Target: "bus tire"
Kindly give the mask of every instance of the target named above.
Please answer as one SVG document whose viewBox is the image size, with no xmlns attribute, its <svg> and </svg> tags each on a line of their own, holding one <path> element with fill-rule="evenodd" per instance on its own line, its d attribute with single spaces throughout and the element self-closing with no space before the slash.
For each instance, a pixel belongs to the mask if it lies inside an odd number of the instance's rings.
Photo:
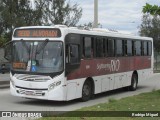
<svg viewBox="0 0 160 120">
<path fill-rule="evenodd" d="M 87 80 L 84 82 L 84 84 L 82 90 L 82 96 L 81 101 L 84 102 L 89 100 L 92 96 L 92 88 L 91 81 Z"/>
<path fill-rule="evenodd" d="M 133 73 L 131 80 L 131 86 L 129 86 L 129 90 L 134 91 L 137 89 L 138 82 L 138 78 L 137 74 Z"/>
</svg>

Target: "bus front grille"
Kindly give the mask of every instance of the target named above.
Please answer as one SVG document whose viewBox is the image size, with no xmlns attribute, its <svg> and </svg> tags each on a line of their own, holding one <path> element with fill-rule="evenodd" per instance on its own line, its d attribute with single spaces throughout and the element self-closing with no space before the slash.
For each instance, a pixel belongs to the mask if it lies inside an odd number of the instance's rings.
<svg viewBox="0 0 160 120">
<path fill-rule="evenodd" d="M 30 90 L 22 89 L 18 89 L 15 91 L 19 94 L 27 95 L 36 96 L 44 96 L 45 95 L 45 91 L 37 90 Z"/>
<path fill-rule="evenodd" d="M 15 79 L 27 81 L 41 82 L 45 82 L 52 79 L 50 78 L 52 77 L 39 75 L 34 75 L 20 74 L 16 74 L 13 76 L 17 78 Z"/>
</svg>

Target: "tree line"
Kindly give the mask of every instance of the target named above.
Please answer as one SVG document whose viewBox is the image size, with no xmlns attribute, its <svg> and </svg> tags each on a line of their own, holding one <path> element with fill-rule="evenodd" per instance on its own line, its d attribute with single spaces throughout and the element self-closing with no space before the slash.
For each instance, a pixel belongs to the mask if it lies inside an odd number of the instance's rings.
<svg viewBox="0 0 160 120">
<path fill-rule="evenodd" d="M 14 28 L 16 27 L 25 26 L 47 25 L 60 24 L 64 24 L 68 26 L 75 26 L 78 22 L 82 15 L 82 8 L 77 4 L 70 5 L 72 4 L 68 1 L 64 0 L 19 0 L 0 0 L 0 46 L 1 46 L 8 41 L 11 40 L 11 36 Z"/>
<path fill-rule="evenodd" d="M 160 6 L 155 5 L 151 5 L 147 3 L 146 3 L 145 7 L 144 5 L 142 11 L 144 13 L 142 18 L 142 22 L 140 26 L 139 33 L 142 36 L 152 37 L 154 41 L 154 48 L 156 52 L 160 52 Z"/>
<path fill-rule="evenodd" d="M 10 40 L 11 40 L 11 35 L 15 27 L 26 26 L 47 25 L 60 24 L 64 24 L 68 26 L 76 26 L 80 19 L 82 15 L 82 8 L 77 4 L 70 5 L 72 4 L 68 1 L 70 0 L 0 0 L 0 47 L 5 43 Z M 147 3 L 146 4 L 142 9 L 143 14 L 144 13 L 142 18 L 142 22 L 139 28 L 139 33 L 141 36 L 145 36 L 152 37 L 154 40 L 154 44 L 156 51 L 160 51 L 160 21 L 160 6 L 155 5 L 151 5 Z M 87 24 L 83 24 L 90 27 L 92 27 L 92 23 L 90 22 Z"/>
</svg>

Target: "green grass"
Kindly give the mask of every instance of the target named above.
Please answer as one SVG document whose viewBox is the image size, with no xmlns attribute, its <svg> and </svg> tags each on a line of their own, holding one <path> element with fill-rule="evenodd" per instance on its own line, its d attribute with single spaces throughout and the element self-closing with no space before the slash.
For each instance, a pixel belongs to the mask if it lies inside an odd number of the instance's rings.
<svg viewBox="0 0 160 120">
<path fill-rule="evenodd" d="M 85 111 L 97 111 L 97 115 L 99 111 L 160 111 L 160 90 L 156 91 L 154 90 L 151 92 L 147 93 L 143 93 L 139 95 L 134 96 L 120 99 L 121 100 L 116 100 L 112 98 L 109 99 L 108 102 L 99 104 L 89 107 L 85 107 L 81 109 L 80 109 L 75 112 L 66 113 L 65 116 L 67 115 L 71 116 L 70 115 L 76 116 L 75 113 L 78 115 L 79 115 L 77 111 L 83 111 L 85 112 L 79 112 L 82 113 L 88 114 Z M 45 118 L 41 118 L 38 120 L 151 120 L 149 119 L 159 120 L 160 118 L 156 117 L 155 118 L 147 117 L 143 118 L 139 117 L 56 117 L 49 118 L 51 117 L 47 117 Z M 94 112 L 94 115 L 96 116 L 96 112 Z"/>
<path fill-rule="evenodd" d="M 143 110 L 148 111 L 146 110 L 153 111 L 159 111 L 160 109 L 160 89 L 159 91 L 155 91 L 134 96 L 120 99 L 121 100 L 115 100 L 113 99 L 109 100 L 109 103 L 106 103 L 95 105 L 96 106 L 86 107 L 79 110 L 83 111 L 113 111 L 111 110 L 120 111 L 141 111 Z M 98 107 L 99 106 L 101 107 Z"/>
</svg>

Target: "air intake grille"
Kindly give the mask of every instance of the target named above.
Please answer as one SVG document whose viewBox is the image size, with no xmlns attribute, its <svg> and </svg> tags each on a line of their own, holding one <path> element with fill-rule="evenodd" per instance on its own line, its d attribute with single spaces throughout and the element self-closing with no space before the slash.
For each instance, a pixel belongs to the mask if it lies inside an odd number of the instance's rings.
<svg viewBox="0 0 160 120">
<path fill-rule="evenodd" d="M 16 93 L 22 94 L 36 96 L 44 96 L 46 94 L 44 93 L 46 92 L 42 91 L 38 90 L 40 91 L 36 90 L 37 91 L 30 90 L 20 89 L 16 91 L 18 92 Z"/>
<path fill-rule="evenodd" d="M 45 82 L 49 80 L 50 80 L 52 79 L 48 76 L 34 75 L 20 74 L 15 74 L 14 77 L 15 77 L 19 80 L 29 81 L 40 82 Z"/>
</svg>

